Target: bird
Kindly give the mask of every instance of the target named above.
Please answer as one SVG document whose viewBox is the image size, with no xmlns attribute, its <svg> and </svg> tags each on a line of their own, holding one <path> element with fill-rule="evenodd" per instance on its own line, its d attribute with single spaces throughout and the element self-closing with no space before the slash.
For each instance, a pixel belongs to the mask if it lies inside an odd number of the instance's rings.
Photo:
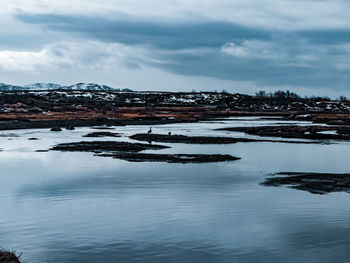
<svg viewBox="0 0 350 263">
<path fill-rule="evenodd" d="M 171 134 L 170 130 L 168 133 L 169 137 Z"/>
<path fill-rule="evenodd" d="M 148 132 L 148 134 L 152 133 L 152 129 L 151 126 Z"/>
</svg>

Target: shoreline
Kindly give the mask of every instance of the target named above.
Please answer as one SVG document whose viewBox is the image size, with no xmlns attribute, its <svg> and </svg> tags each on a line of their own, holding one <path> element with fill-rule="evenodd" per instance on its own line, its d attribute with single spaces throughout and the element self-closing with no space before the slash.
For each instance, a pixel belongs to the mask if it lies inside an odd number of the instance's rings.
<svg viewBox="0 0 350 263">
<path fill-rule="evenodd" d="M 82 127 L 103 126 L 107 128 L 112 126 L 144 125 L 146 126 L 172 124 L 179 123 L 196 123 L 202 121 L 207 121 L 222 120 L 231 117 L 264 117 L 268 118 L 279 117 L 283 120 L 298 121 L 309 121 L 316 124 L 327 124 L 331 127 L 337 127 L 341 126 L 346 127 L 350 124 L 350 114 L 331 114 L 319 113 L 307 114 L 292 112 L 258 112 L 236 111 L 216 111 L 211 109 L 209 113 L 206 108 L 200 107 L 194 116 L 193 111 L 186 111 L 186 109 L 182 109 L 181 112 L 176 111 L 170 111 L 173 109 L 168 109 L 167 116 L 163 114 L 151 114 L 148 112 L 141 114 L 137 113 L 137 110 L 131 109 L 136 112 L 130 117 L 124 116 L 120 118 L 106 114 L 99 114 L 95 117 L 88 118 L 83 115 L 73 119 L 69 114 L 61 113 L 59 117 L 55 116 L 45 116 L 42 114 L 30 115 L 17 113 L 14 117 L 12 113 L 7 114 L 0 113 L 0 131 L 29 129 L 62 128 Z M 177 117 L 170 116 L 176 113 Z M 231 128 L 225 128 L 227 131 Z M 259 127 L 254 128 L 259 130 Z M 244 129 L 250 129 L 245 127 Z M 236 130 L 237 128 L 231 129 Z"/>
<path fill-rule="evenodd" d="M 309 99 L 295 98 L 274 98 L 225 93 L 183 93 L 169 92 L 165 93 L 153 92 L 137 92 L 85 91 L 43 90 L 41 91 L 0 91 L 0 130 L 12 130 L 25 129 L 79 127 L 95 126 L 158 125 L 176 123 L 192 123 L 230 117 L 280 117 L 287 120 L 308 121 L 333 125 L 350 125 L 350 102 L 333 101 L 320 98 Z"/>
<path fill-rule="evenodd" d="M 139 115 L 139 117 L 133 116 L 129 118 L 124 116 L 120 118 L 106 114 L 98 114 L 98 117 L 87 118 L 83 115 L 79 118 L 72 118 L 68 113 L 66 119 L 63 112 L 59 118 L 54 118 L 58 116 L 49 117 L 42 114 L 30 115 L 17 113 L 14 117 L 13 114 L 0 114 L 0 131 L 10 130 L 33 129 L 40 129 L 60 127 L 60 128 L 73 127 L 106 126 L 106 127 L 113 126 L 142 125 L 159 125 L 179 123 L 195 123 L 201 121 L 208 121 L 231 117 L 240 117 L 244 116 L 251 117 L 261 117 L 265 116 L 274 117 L 288 117 L 292 113 L 274 112 L 250 112 L 240 111 L 228 112 L 211 110 L 208 112 L 208 108 L 202 107 L 195 109 L 191 108 L 191 112 L 187 107 L 179 112 L 177 108 L 169 110 L 166 117 L 164 113 L 156 114 L 151 114 L 147 112 L 142 115 L 137 113 L 137 109 L 133 109 L 134 113 L 133 115 Z M 176 115 L 175 117 L 171 115 Z"/>
<path fill-rule="evenodd" d="M 10 121 L 0 122 L 0 131 L 12 130 L 33 129 L 40 129 L 60 127 L 60 128 L 75 127 L 106 126 L 106 127 L 115 126 L 140 125 L 159 125 L 177 123 L 194 123 L 199 121 L 170 120 L 124 120 L 106 119 L 102 119 L 98 118 L 96 119 L 92 119 L 56 120 L 41 120 L 37 121 L 23 120 L 16 120 Z"/>
</svg>

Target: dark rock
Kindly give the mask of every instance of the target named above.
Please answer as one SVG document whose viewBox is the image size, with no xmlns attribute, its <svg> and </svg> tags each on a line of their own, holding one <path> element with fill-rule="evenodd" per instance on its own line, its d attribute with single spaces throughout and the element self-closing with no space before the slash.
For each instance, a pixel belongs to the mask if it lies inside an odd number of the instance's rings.
<svg viewBox="0 0 350 263">
<path fill-rule="evenodd" d="M 121 135 L 117 133 L 105 132 L 94 132 L 87 134 L 82 137 L 121 137 Z"/>
<path fill-rule="evenodd" d="M 34 141 L 35 140 L 40 140 L 37 138 L 28 138 L 28 140 Z"/>
<path fill-rule="evenodd" d="M 49 130 L 51 131 L 58 132 L 62 131 L 62 129 L 58 127 L 54 127 Z"/>
<path fill-rule="evenodd" d="M 75 127 L 73 126 L 68 126 L 64 129 L 69 130 L 75 130 Z"/>
</svg>

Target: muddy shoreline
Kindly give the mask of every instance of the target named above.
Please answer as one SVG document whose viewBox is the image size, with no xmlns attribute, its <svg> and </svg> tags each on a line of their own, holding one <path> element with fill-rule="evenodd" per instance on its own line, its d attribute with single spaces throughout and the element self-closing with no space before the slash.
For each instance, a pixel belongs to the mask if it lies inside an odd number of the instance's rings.
<svg viewBox="0 0 350 263">
<path fill-rule="evenodd" d="M 194 122 L 239 116 L 280 117 L 289 120 L 307 120 L 316 123 L 324 123 L 336 125 L 350 125 L 350 102 L 326 100 L 319 98 L 308 99 L 304 98 L 278 98 L 253 96 L 242 94 L 236 94 L 212 92 L 131 92 L 109 91 L 69 90 L 18 90 L 16 91 L 0 91 L 0 130 L 7 130 L 64 127 L 78 127 L 108 125 L 116 126 L 131 125 L 154 125 L 184 122 Z"/>
<path fill-rule="evenodd" d="M 284 120 L 309 121 L 316 123 L 327 123 L 335 126 L 340 125 L 347 126 L 350 122 L 350 114 L 326 114 L 322 112 L 310 114 L 304 114 L 304 112 L 286 111 L 266 111 L 224 110 L 217 107 L 201 106 L 172 106 L 164 107 L 160 106 L 144 107 L 117 107 L 109 109 L 100 109 L 104 104 L 97 101 L 92 108 L 77 106 L 58 106 L 52 107 L 44 111 L 43 109 L 35 110 L 31 107 L 22 103 L 10 104 L 3 105 L 5 113 L 0 111 L 0 131 L 26 129 L 61 128 L 74 129 L 74 127 L 83 127 L 98 126 L 102 127 L 134 125 L 157 125 L 177 123 L 195 123 L 201 121 L 222 120 L 229 117 L 259 117 L 265 119 L 273 119 L 278 117 Z"/>
<path fill-rule="evenodd" d="M 178 123 L 182 122 L 185 123 L 190 121 L 172 120 L 119 120 L 102 118 L 95 118 L 97 119 L 92 119 L 58 120 L 42 120 L 38 121 L 22 120 L 4 121 L 0 121 L 0 131 L 10 130 L 33 129 L 49 129 L 55 127 L 67 128 L 68 127 L 79 127 L 102 126 L 115 126 L 138 125 L 160 125 L 165 124 Z"/>
<path fill-rule="evenodd" d="M 148 126 L 181 123 L 195 123 L 201 121 L 210 121 L 235 116 L 257 116 L 255 117 L 268 116 L 285 117 L 289 114 L 283 113 L 259 112 L 226 112 L 211 110 L 212 112 L 208 113 L 206 109 L 193 107 L 195 108 L 181 108 L 180 113 L 178 108 L 169 110 L 168 116 L 157 115 L 153 116 L 143 115 L 136 117 L 133 115 L 138 115 L 137 111 L 130 117 L 114 118 L 117 116 L 110 117 L 100 114 L 99 117 L 89 118 L 84 118 L 87 116 L 82 116 L 83 118 L 72 119 L 70 115 L 64 115 L 47 117 L 42 115 L 38 116 L 27 116 L 27 114 L 16 114 L 16 116 L 12 117 L 8 115 L 0 114 L 0 131 L 10 130 L 33 129 L 39 129 L 64 128 L 72 130 L 76 127 L 91 127 L 96 126 L 97 129 L 110 129 L 111 126 L 143 125 Z M 192 110 L 193 112 L 187 112 L 187 110 Z M 171 116 L 175 113 L 175 117 Z M 132 108 L 130 111 L 134 111 Z M 59 119 L 54 119 L 56 117 Z"/>
</svg>

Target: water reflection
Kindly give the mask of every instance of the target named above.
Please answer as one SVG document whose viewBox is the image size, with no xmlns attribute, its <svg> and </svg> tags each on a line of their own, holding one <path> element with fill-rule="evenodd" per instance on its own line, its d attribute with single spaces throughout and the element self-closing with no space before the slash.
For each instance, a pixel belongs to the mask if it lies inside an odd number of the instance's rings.
<svg viewBox="0 0 350 263">
<path fill-rule="evenodd" d="M 241 157 L 239 161 L 224 163 L 200 164 L 135 163 L 94 156 L 90 153 L 62 153 L 58 152 L 34 153 L 38 148 L 45 149 L 57 143 L 82 140 L 81 136 L 94 129 L 82 128 L 69 133 L 56 134 L 44 130 L 18 131 L 14 142 L 0 137 L 0 146 L 5 149 L 0 154 L 2 187 L 0 193 L 0 204 L 4 212 L 0 216 L 0 246 L 23 252 L 28 262 L 150 262 L 304 262 L 328 262 L 332 261 L 347 262 L 349 257 L 350 212 L 348 208 L 350 194 L 338 193 L 322 196 L 286 188 L 272 188 L 259 185 L 269 173 L 285 171 L 346 172 L 348 168 L 347 161 L 350 151 L 347 143 L 327 145 L 300 145 L 273 143 L 240 143 L 229 145 L 189 145 L 177 144 L 161 152 L 204 153 L 226 153 Z M 226 121 L 197 124 L 176 124 L 153 127 L 156 131 L 202 135 L 224 135 L 212 129 L 234 125 L 248 125 L 246 120 Z M 128 140 L 126 136 L 143 131 L 145 127 L 132 126 L 119 128 L 114 131 L 123 133 L 123 137 L 114 140 Z M 27 141 L 29 137 L 39 137 L 41 141 Z"/>
</svg>

